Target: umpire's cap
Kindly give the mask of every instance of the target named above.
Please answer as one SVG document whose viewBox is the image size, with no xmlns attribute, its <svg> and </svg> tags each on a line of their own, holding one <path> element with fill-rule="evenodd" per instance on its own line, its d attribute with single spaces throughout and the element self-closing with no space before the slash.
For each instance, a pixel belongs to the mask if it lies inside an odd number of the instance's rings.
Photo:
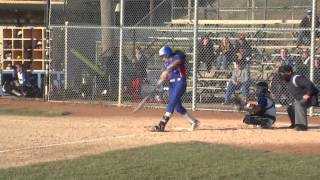
<svg viewBox="0 0 320 180">
<path fill-rule="evenodd" d="M 293 70 L 291 66 L 287 65 L 283 65 L 278 68 L 278 73 L 282 73 L 293 72 Z"/>
<path fill-rule="evenodd" d="M 307 11 L 307 15 L 312 15 L 312 9 L 308 9 Z"/>
</svg>

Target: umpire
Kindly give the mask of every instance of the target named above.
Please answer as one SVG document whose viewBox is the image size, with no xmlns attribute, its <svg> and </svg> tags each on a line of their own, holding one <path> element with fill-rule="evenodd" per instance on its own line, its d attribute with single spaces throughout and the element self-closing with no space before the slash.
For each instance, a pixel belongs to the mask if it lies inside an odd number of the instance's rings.
<svg viewBox="0 0 320 180">
<path fill-rule="evenodd" d="M 291 66 L 285 65 L 279 67 L 278 72 L 283 80 L 288 83 L 288 88 L 290 95 L 294 97 L 294 102 L 288 107 L 287 111 L 292 125 L 288 128 L 293 128 L 298 131 L 304 131 L 308 130 L 307 109 L 312 106 L 318 106 L 318 93 L 319 91 L 311 81 L 305 77 L 294 73 Z"/>
</svg>

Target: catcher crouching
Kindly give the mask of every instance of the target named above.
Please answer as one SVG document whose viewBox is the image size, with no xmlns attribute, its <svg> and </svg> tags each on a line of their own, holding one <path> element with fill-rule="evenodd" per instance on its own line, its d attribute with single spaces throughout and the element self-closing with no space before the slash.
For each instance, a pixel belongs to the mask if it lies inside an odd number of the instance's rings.
<svg viewBox="0 0 320 180">
<path fill-rule="evenodd" d="M 249 102 L 247 105 L 249 113 L 244 117 L 243 122 L 246 124 L 252 125 L 267 129 L 272 128 L 273 125 L 276 120 L 276 110 L 274 101 L 271 97 L 270 95 L 270 91 L 268 89 L 268 84 L 265 82 L 258 82 L 256 85 L 256 90 L 257 102 Z"/>
</svg>

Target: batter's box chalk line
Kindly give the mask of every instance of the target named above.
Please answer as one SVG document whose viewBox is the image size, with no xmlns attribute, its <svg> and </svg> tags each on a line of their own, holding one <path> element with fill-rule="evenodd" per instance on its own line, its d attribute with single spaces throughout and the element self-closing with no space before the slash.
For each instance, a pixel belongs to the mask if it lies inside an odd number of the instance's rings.
<svg viewBox="0 0 320 180">
<path fill-rule="evenodd" d="M 40 149 L 44 149 L 54 147 L 64 146 L 69 145 L 79 144 L 83 144 L 102 141 L 113 139 L 121 139 L 133 137 L 137 137 L 139 135 L 135 134 L 126 134 L 124 135 L 112 136 L 106 137 L 96 138 L 84 140 L 73 141 L 69 142 L 59 143 L 44 145 L 27 147 L 17 148 L 8 149 L 0 150 L 0 154 L 3 153 L 16 152 L 20 151 L 24 151 Z"/>
<path fill-rule="evenodd" d="M 164 132 L 190 132 L 199 130 L 201 129 L 192 130 L 191 126 L 190 128 L 185 128 L 185 127 L 183 128 L 177 127 L 175 128 L 166 128 Z M 155 132 L 151 130 L 153 129 L 152 128 L 155 126 L 144 126 L 145 129 L 150 132 Z M 160 131 L 159 133 L 161 133 Z"/>
</svg>

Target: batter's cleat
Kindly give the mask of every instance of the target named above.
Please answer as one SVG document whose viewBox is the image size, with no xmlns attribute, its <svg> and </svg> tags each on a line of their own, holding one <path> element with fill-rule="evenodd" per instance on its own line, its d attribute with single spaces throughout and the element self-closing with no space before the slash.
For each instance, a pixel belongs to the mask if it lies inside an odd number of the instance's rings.
<svg viewBox="0 0 320 180">
<path fill-rule="evenodd" d="M 197 120 L 195 120 L 191 125 L 191 127 L 192 131 L 193 131 L 199 127 L 200 122 Z"/>
<path fill-rule="evenodd" d="M 155 125 L 157 126 L 155 126 L 151 128 L 151 132 L 164 132 L 165 127 L 163 126 Z"/>
</svg>

